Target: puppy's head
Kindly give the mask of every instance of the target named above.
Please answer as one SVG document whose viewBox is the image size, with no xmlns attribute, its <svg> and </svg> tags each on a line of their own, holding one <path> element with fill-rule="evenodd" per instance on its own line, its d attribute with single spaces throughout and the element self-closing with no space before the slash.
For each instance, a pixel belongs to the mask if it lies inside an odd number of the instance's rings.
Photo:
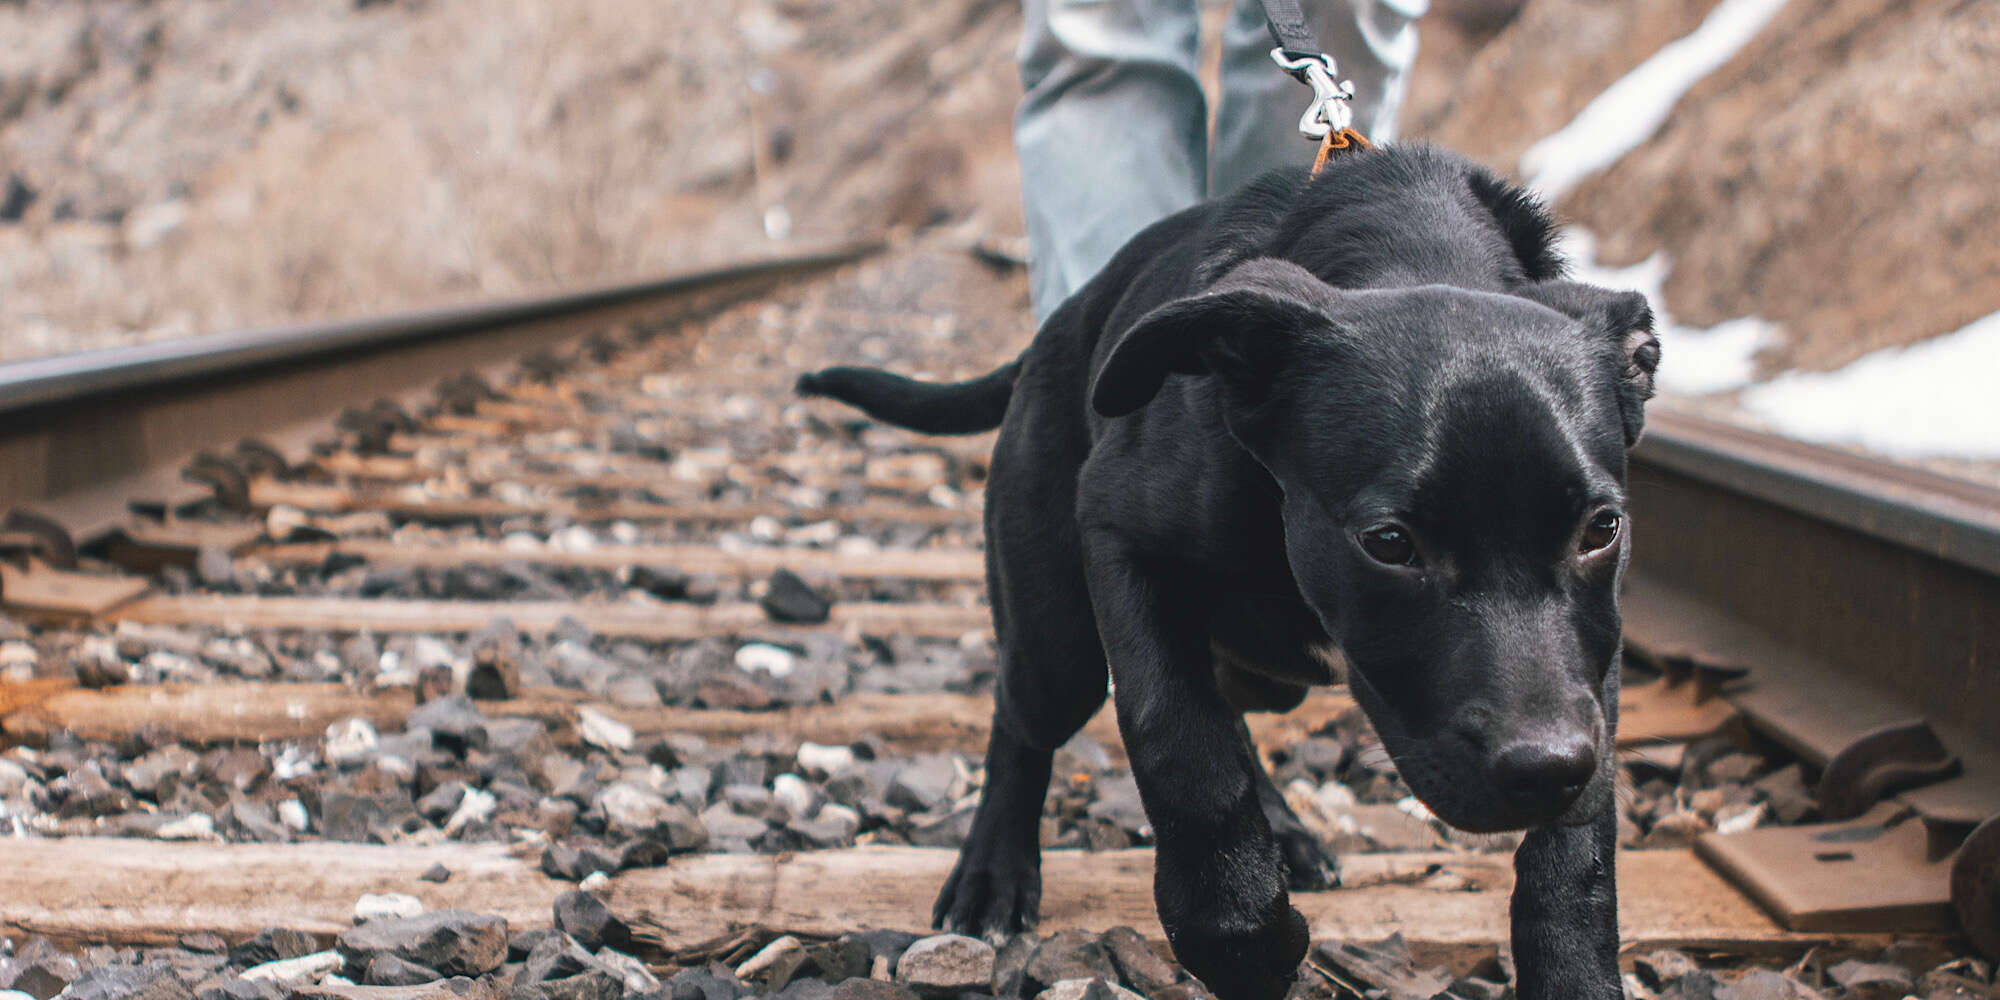
<svg viewBox="0 0 2000 1000">
<path fill-rule="evenodd" d="M 1350 660 L 1350 684 L 1412 788 L 1445 821 L 1473 831 L 1587 822 L 1611 806 L 1619 617 L 1617 590 L 1630 547 L 1624 502 L 1625 450 L 1638 439 L 1659 353 L 1644 296 L 1563 281 L 1541 282 L 1505 295 L 1438 286 L 1369 291 L 1337 291 L 1292 264 L 1264 259 L 1244 264 L 1203 295 L 1171 302 L 1146 315 L 1114 343 L 1092 387 L 1092 405 L 1106 417 L 1128 413 L 1150 401 L 1171 373 L 1205 376 L 1197 391 L 1213 393 L 1231 433 L 1283 488 L 1283 524 L 1290 565 L 1301 592 Z"/>
</svg>

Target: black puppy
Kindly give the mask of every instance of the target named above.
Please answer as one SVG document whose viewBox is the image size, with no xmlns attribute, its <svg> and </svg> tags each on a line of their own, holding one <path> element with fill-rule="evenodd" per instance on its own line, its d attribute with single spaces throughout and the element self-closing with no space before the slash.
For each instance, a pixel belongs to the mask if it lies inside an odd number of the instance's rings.
<svg viewBox="0 0 2000 1000">
<path fill-rule="evenodd" d="M 1512 924 L 1519 996 L 1618 998 L 1613 760 L 1621 631 L 1618 590 L 1630 543 L 1624 513 L 1625 450 L 1638 438 L 1659 352 L 1644 297 L 1566 281 L 1543 207 L 1474 164 L 1440 150 L 1405 146 L 1352 156 L 1313 179 L 1277 171 L 1231 197 L 1184 211 L 1145 230 L 1051 317 L 1020 359 L 972 382 L 934 386 L 867 369 L 835 368 L 800 378 L 800 391 L 842 399 L 885 421 L 940 434 L 1001 427 L 986 497 L 987 570 L 1002 666 L 983 794 L 972 833 L 935 907 L 939 925 L 969 934 L 1005 934 L 1033 923 L 1040 898 L 1038 827 L 1054 752 L 1101 706 L 1110 678 L 1119 725 L 1157 842 L 1156 903 L 1176 956 L 1223 1000 L 1273 1000 L 1286 993 L 1308 941 L 1286 887 L 1314 884 L 1324 859 L 1258 764 L 1240 719 L 1245 708 L 1291 708 L 1345 656 L 1350 685 L 1412 789 L 1441 819 L 1467 830 L 1531 829 L 1517 854 Z"/>
</svg>

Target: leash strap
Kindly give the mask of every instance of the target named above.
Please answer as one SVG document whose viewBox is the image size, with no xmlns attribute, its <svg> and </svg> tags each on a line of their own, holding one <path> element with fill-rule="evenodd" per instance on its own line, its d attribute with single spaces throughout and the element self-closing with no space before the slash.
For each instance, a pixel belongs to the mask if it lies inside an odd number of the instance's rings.
<svg viewBox="0 0 2000 1000">
<path fill-rule="evenodd" d="M 1313 101 L 1299 121 L 1300 134 L 1321 144 L 1311 173 L 1316 178 L 1334 154 L 1373 146 L 1352 124 L 1353 82 L 1335 79 L 1338 70 L 1334 60 L 1320 47 L 1306 20 L 1299 0 L 1259 0 L 1275 45 L 1270 57 L 1283 69 L 1314 90 Z"/>
<path fill-rule="evenodd" d="M 1325 56 L 1309 26 L 1298 0 L 1261 0 L 1270 33 L 1278 49 L 1290 60 L 1319 59 Z M 1298 73 L 1294 73 L 1303 83 L 1306 79 Z"/>
</svg>

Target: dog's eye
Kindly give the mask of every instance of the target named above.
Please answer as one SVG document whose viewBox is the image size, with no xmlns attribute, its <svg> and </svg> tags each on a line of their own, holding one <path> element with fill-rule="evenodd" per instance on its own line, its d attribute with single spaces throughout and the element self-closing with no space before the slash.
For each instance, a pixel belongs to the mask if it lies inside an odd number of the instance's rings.
<svg viewBox="0 0 2000 1000">
<path fill-rule="evenodd" d="M 1582 553 L 1590 553 L 1606 549 L 1616 542 L 1622 523 L 1622 516 L 1615 511 L 1603 510 L 1594 515 L 1586 525 L 1579 539 L 1578 550 Z"/>
<path fill-rule="evenodd" d="M 1361 546 L 1368 556 L 1378 562 L 1393 566 L 1408 566 L 1417 563 L 1417 551 L 1408 531 L 1400 526 L 1391 524 L 1368 529 L 1361 536 Z"/>
</svg>

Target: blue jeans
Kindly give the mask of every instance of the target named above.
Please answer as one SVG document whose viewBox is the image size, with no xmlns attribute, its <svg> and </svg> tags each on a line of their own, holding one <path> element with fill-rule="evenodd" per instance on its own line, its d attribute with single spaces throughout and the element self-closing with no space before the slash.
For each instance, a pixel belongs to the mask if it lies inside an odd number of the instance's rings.
<svg viewBox="0 0 2000 1000">
<path fill-rule="evenodd" d="M 1198 0 L 1024 0 L 1025 24 L 1018 57 L 1025 92 L 1014 123 L 1031 257 L 1031 296 L 1038 323 L 1092 276 L 1127 240 L 1148 224 L 1213 195 L 1226 194 L 1272 166 L 1311 163 L 1317 146 L 1296 131 L 1313 93 L 1270 61 L 1271 42 L 1258 0 L 1238 0 L 1224 29 L 1220 94 L 1211 154 L 1205 100 L 1198 77 Z M 1357 85 L 1354 126 L 1375 142 L 1390 141 L 1417 44 L 1415 21 L 1430 0 L 1310 0 L 1315 35 L 1337 62 L 1338 76 Z"/>
</svg>

